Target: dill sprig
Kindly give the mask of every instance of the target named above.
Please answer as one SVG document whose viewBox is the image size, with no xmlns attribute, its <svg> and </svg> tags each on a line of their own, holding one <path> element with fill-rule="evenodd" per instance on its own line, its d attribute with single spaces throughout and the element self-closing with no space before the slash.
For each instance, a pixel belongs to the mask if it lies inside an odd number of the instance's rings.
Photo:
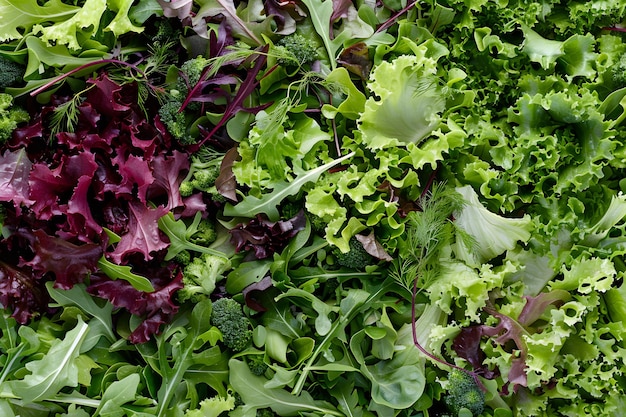
<svg viewBox="0 0 626 417">
<path fill-rule="evenodd" d="M 50 128 L 50 141 L 59 133 L 64 132 L 74 132 L 78 123 L 79 115 L 79 108 L 84 99 L 83 94 L 91 88 L 90 86 L 84 90 L 75 94 L 67 101 L 55 107 L 50 117 L 49 130 Z"/>
<path fill-rule="evenodd" d="M 453 189 L 442 184 L 434 184 L 429 192 L 420 197 L 418 204 L 421 210 L 413 211 L 408 214 L 406 222 L 406 237 L 400 248 L 399 255 L 391 267 L 390 274 L 398 283 L 412 293 L 416 287 L 417 281 L 419 281 L 419 289 L 427 288 L 432 282 L 438 278 L 441 271 L 441 264 L 440 260 L 446 256 L 451 244 L 454 240 L 457 231 L 452 220 L 453 213 L 460 210 L 464 204 L 462 196 Z"/>
</svg>

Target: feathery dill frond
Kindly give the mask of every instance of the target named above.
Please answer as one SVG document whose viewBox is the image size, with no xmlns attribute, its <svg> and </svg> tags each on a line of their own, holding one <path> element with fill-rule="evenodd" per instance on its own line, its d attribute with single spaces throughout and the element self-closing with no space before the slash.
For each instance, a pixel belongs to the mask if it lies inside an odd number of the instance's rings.
<svg viewBox="0 0 626 417">
<path fill-rule="evenodd" d="M 435 184 L 430 191 L 420 198 L 418 202 L 421 210 L 408 213 L 406 224 L 406 238 L 401 246 L 398 259 L 392 264 L 391 275 L 397 282 L 408 290 L 412 292 L 417 279 L 420 283 L 420 289 L 426 288 L 431 283 L 438 278 L 441 269 L 440 260 L 453 242 L 456 230 L 451 219 L 453 213 L 461 209 L 464 203 L 463 197 L 453 189 L 445 186 L 445 184 Z"/>
</svg>

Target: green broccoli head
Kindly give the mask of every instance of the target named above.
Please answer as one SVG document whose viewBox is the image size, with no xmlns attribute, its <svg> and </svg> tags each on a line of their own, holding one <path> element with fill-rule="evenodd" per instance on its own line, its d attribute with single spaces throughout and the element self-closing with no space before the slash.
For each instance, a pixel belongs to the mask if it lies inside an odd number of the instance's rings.
<svg viewBox="0 0 626 417">
<path fill-rule="evenodd" d="M 182 197 L 188 197 L 192 195 L 196 190 L 192 181 L 184 181 L 180 184 L 179 188 L 179 192 Z"/>
<path fill-rule="evenodd" d="M 195 188 L 202 191 L 207 191 L 215 185 L 216 180 L 219 175 L 219 166 L 211 166 L 194 172 L 192 182 Z"/>
<path fill-rule="evenodd" d="M 157 31 L 152 38 L 152 42 L 157 45 L 167 45 L 173 42 L 179 42 L 179 38 L 181 34 L 180 30 L 173 27 L 169 19 L 166 19 L 158 23 Z"/>
<path fill-rule="evenodd" d="M 197 56 L 186 61 L 181 65 L 180 69 L 184 77 L 188 83 L 188 85 L 192 87 L 199 82 L 202 74 L 205 68 L 209 66 L 209 60 L 201 56 Z"/>
<path fill-rule="evenodd" d="M 462 409 L 466 409 L 470 411 L 473 416 L 478 416 L 484 411 L 485 401 L 485 397 L 484 393 L 473 376 L 461 370 L 455 369 L 448 374 L 448 391 L 445 397 L 445 403 L 453 415 L 458 415 Z"/>
<path fill-rule="evenodd" d="M 322 217 L 310 213 L 306 213 L 308 214 L 308 218 L 311 224 L 312 229 L 317 232 L 320 233 L 325 232 L 325 230 L 328 224 L 327 223 Z"/>
<path fill-rule="evenodd" d="M 349 239 L 349 251 L 345 253 L 342 252 L 337 249 L 333 252 L 339 265 L 352 269 L 363 270 L 366 266 L 371 265 L 374 259 L 365 249 L 359 240 L 354 236 Z"/>
<path fill-rule="evenodd" d="M 252 338 L 252 333 L 250 320 L 245 315 L 241 306 L 238 302 L 231 298 L 221 298 L 213 303 L 213 308 L 210 320 L 212 325 L 218 328 L 222 334 L 224 345 L 228 348 L 236 352 L 244 350 L 248 345 Z"/>
<path fill-rule="evenodd" d="M 174 261 L 180 265 L 184 266 L 188 265 L 191 261 L 191 253 L 187 250 L 183 250 L 177 254 L 174 258 Z"/>
<path fill-rule="evenodd" d="M 230 260 L 210 254 L 203 254 L 195 258 L 184 267 L 183 272 L 183 287 L 177 293 L 177 298 L 179 302 L 184 302 L 188 301 L 196 303 L 206 299 L 212 294 L 216 287 L 216 282 L 223 278 L 223 273 L 230 268 Z"/>
<path fill-rule="evenodd" d="M 250 370 L 254 375 L 259 376 L 264 375 L 269 367 L 265 361 L 263 355 L 251 355 L 247 357 L 247 364 Z"/>
<path fill-rule="evenodd" d="M 20 123 L 27 122 L 30 120 L 29 114 L 21 108 L 13 105 L 13 98 L 10 94 L 0 93 L 0 145 L 7 141 L 11 136 L 13 131 L 17 128 Z"/>
<path fill-rule="evenodd" d="M 256 413 L 256 417 L 276 417 L 276 414 L 270 409 L 272 408 L 264 408 L 260 409 L 257 409 Z"/>
<path fill-rule="evenodd" d="M 283 65 L 290 66 L 300 66 L 311 63 L 317 59 L 317 46 L 314 41 L 299 34 L 296 33 L 291 35 L 283 37 L 275 44 L 275 51 L 279 57 L 278 62 Z"/>
<path fill-rule="evenodd" d="M 225 153 L 215 151 L 206 147 L 202 147 L 197 153 L 193 155 L 189 173 L 184 181 L 180 184 L 179 191 L 182 196 L 188 196 L 197 191 L 203 192 L 209 195 L 213 201 L 220 202 L 226 201 L 216 188 L 215 183 L 221 172 L 221 164 Z"/>
<path fill-rule="evenodd" d="M 298 215 L 301 210 L 303 210 L 303 204 L 298 201 L 292 201 L 288 200 L 282 204 L 280 210 L 281 214 L 281 218 L 288 220 L 293 218 Z"/>
<path fill-rule="evenodd" d="M 190 236 L 189 240 L 193 243 L 198 245 L 207 247 L 211 244 L 216 241 L 217 237 L 217 233 L 213 221 L 209 219 L 202 219 L 198 224 L 195 232 Z"/>
<path fill-rule="evenodd" d="M 0 55 L 0 90 L 4 90 L 5 88 L 10 87 L 22 80 L 26 68 L 22 65 L 10 60 L 4 56 Z"/>
<path fill-rule="evenodd" d="M 164 102 L 158 111 L 160 119 L 167 129 L 167 130 L 180 144 L 185 145 L 194 143 L 194 140 L 188 132 L 186 116 L 184 112 L 179 111 L 182 103 L 177 100 L 173 100 Z"/>
</svg>

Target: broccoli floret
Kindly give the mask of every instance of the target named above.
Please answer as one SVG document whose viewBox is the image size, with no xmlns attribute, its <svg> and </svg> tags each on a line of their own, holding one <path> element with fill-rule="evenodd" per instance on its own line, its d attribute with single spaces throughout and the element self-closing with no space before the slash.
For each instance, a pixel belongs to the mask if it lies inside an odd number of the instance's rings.
<svg viewBox="0 0 626 417">
<path fill-rule="evenodd" d="M 202 74 L 205 69 L 209 64 L 209 60 L 201 56 L 195 57 L 186 61 L 181 65 L 180 69 L 183 75 L 187 79 L 188 85 L 192 87 L 199 82 Z"/>
<path fill-rule="evenodd" d="M 180 143 L 184 145 L 194 143 L 193 138 L 188 134 L 187 123 L 185 113 L 180 111 L 181 103 L 178 99 L 164 102 L 158 111 L 160 119 L 164 124 L 171 135 Z"/>
<path fill-rule="evenodd" d="M 179 192 L 182 197 L 187 197 L 192 195 L 196 190 L 192 181 L 184 181 L 180 184 L 179 188 Z"/>
<path fill-rule="evenodd" d="M 259 376 L 264 375 L 269 367 L 265 361 L 262 355 L 251 355 L 247 357 L 247 364 L 251 372 L 255 375 Z"/>
<path fill-rule="evenodd" d="M 14 85 L 18 82 L 22 80 L 25 70 L 24 66 L 13 61 L 5 57 L 0 55 L 0 90 L 4 90 L 5 88 L 10 87 Z"/>
<path fill-rule="evenodd" d="M 276 414 L 270 409 L 272 408 L 264 408 L 260 409 L 257 409 L 256 413 L 256 417 L 276 417 Z"/>
<path fill-rule="evenodd" d="M 320 233 L 324 232 L 326 227 L 327 227 L 327 224 L 322 217 L 312 214 L 308 213 L 308 218 L 311 224 L 312 229 L 317 232 Z"/>
<path fill-rule="evenodd" d="M 188 265 L 191 261 L 191 253 L 187 250 L 183 250 L 177 254 L 174 258 L 174 261 L 180 265 L 184 266 Z"/>
<path fill-rule="evenodd" d="M 214 242 L 217 238 L 217 234 L 214 223 L 208 219 L 202 219 L 198 224 L 196 232 L 191 235 L 189 240 L 193 243 L 202 246 L 208 246 Z"/>
<path fill-rule="evenodd" d="M 213 292 L 216 286 L 216 282 L 223 278 L 223 274 L 231 265 L 228 259 L 208 254 L 203 254 L 195 258 L 183 268 L 183 288 L 177 292 L 177 298 L 179 302 L 187 302 L 185 301 L 198 302 L 207 299 Z"/>
<path fill-rule="evenodd" d="M 291 219 L 298 215 L 301 210 L 303 210 L 303 206 L 301 202 L 287 201 L 281 205 L 281 217 L 286 220 Z"/>
<path fill-rule="evenodd" d="M 478 383 L 471 375 L 458 369 L 453 369 L 448 376 L 448 390 L 445 399 L 445 403 L 455 417 L 463 409 L 469 410 L 473 416 L 478 416 L 483 412 L 485 404 L 485 395 Z"/>
<path fill-rule="evenodd" d="M 224 197 L 220 194 L 215 186 L 215 182 L 219 175 L 224 154 L 213 150 L 204 146 L 197 153 L 192 156 L 192 160 L 189 172 L 179 187 L 179 191 L 182 196 L 188 196 L 192 194 L 196 191 L 201 191 L 211 196 L 212 201 L 221 202 L 225 201 Z"/>
<path fill-rule="evenodd" d="M 190 121 L 184 111 L 188 109 L 192 111 L 198 109 L 192 101 L 182 112 L 181 108 L 192 87 L 198 83 L 204 70 L 209 65 L 209 60 L 201 56 L 183 62 L 179 69 L 179 76 L 172 86 L 166 99 L 159 110 L 159 116 L 170 134 L 182 145 L 189 145 L 195 143 L 197 139 L 189 132 Z"/>
<path fill-rule="evenodd" d="M 166 19 L 160 22 L 157 28 L 157 31 L 152 38 L 152 43 L 159 45 L 168 45 L 173 42 L 179 42 L 180 30 L 174 28 L 170 22 L 170 21 Z"/>
<path fill-rule="evenodd" d="M 363 246 L 355 236 L 352 236 L 349 241 L 349 246 L 350 250 L 348 252 L 344 253 L 338 250 L 339 249 L 334 250 L 334 254 L 339 265 L 349 268 L 360 270 L 365 268 L 366 266 L 371 265 L 374 258 L 368 253 Z"/>
<path fill-rule="evenodd" d="M 314 41 L 301 35 L 296 33 L 282 38 L 275 44 L 275 52 L 279 57 L 277 63 L 288 66 L 300 66 L 311 63 L 317 59 L 317 46 Z"/>
<path fill-rule="evenodd" d="M 13 131 L 17 128 L 20 123 L 27 122 L 30 118 L 28 113 L 21 108 L 13 105 L 13 98 L 10 94 L 0 93 L 0 145 L 7 141 L 11 136 Z"/>
<path fill-rule="evenodd" d="M 215 165 L 211 165 L 203 169 L 194 172 L 192 182 L 195 188 L 199 190 L 206 191 L 215 185 L 215 181 L 219 175 L 219 166 Z"/>
<path fill-rule="evenodd" d="M 210 320 L 211 324 L 219 329 L 222 334 L 224 345 L 230 349 L 237 352 L 241 351 L 247 347 L 252 338 L 251 324 L 249 320 L 245 315 L 240 304 L 232 298 L 221 298 L 213 303 L 213 308 Z"/>
</svg>

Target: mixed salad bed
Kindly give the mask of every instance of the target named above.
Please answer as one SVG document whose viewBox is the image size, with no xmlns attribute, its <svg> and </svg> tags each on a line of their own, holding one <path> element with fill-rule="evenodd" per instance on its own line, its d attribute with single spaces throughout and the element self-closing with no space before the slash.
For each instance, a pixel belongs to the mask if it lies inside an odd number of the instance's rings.
<svg viewBox="0 0 626 417">
<path fill-rule="evenodd" d="M 626 416 L 626 263 L 626 2 L 619 0 L 238 0 L 0 0 L 0 351 L 0 413 L 4 416 L 189 416 L 379 416 Z"/>
</svg>

